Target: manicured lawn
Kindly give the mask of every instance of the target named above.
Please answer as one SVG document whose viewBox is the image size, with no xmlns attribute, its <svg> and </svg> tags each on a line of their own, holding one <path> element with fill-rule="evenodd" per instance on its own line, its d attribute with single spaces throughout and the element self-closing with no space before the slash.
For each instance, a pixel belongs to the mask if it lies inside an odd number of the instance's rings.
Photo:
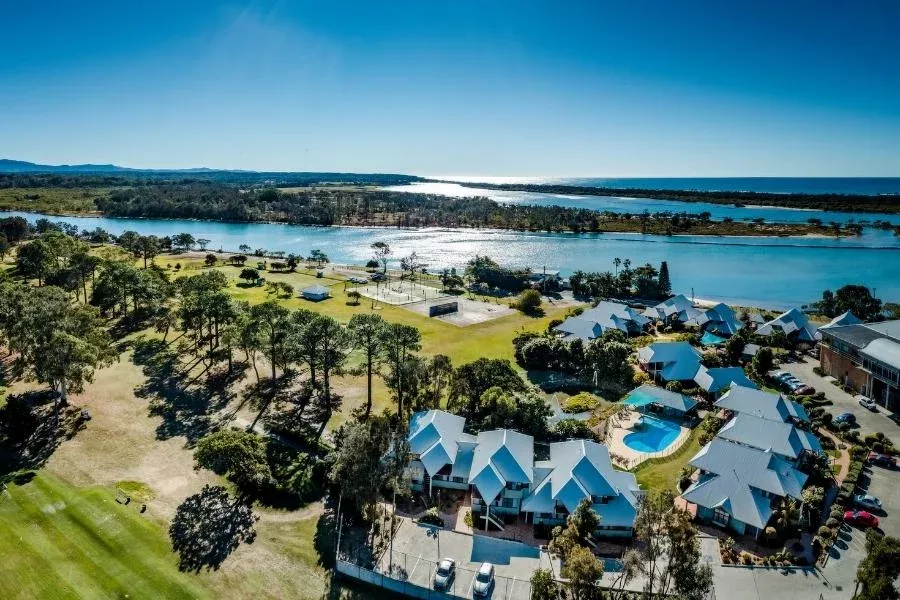
<svg viewBox="0 0 900 600">
<path fill-rule="evenodd" d="M 164 527 L 139 514 L 139 505 L 124 506 L 116 503 L 114 491 L 105 487 L 74 488 L 47 472 L 43 472 L 24 485 L 11 485 L 0 502 L 0 598 L 98 598 L 102 597 L 159 598 L 200 598 L 211 597 L 194 576 L 179 572 Z"/>
<path fill-rule="evenodd" d="M 695 428 L 681 447 L 674 453 L 661 459 L 651 459 L 638 466 L 634 472 L 638 482 L 644 489 L 653 490 L 664 490 L 674 488 L 683 468 L 687 463 L 700 449 L 699 436 L 699 428 Z"/>
</svg>

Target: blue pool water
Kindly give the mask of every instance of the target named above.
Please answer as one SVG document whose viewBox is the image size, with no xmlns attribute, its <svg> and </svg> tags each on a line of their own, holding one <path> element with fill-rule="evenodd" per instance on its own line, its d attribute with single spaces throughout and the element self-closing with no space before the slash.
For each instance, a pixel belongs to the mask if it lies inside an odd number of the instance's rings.
<svg viewBox="0 0 900 600">
<path fill-rule="evenodd" d="M 703 334 L 700 341 L 702 345 L 717 345 L 721 344 L 727 340 L 708 331 Z"/>
<path fill-rule="evenodd" d="M 680 431 L 680 426 L 673 422 L 653 417 L 645 414 L 642 418 L 643 425 L 640 430 L 628 434 L 622 439 L 625 445 L 638 452 L 658 452 L 665 449 L 674 442 Z"/>
</svg>

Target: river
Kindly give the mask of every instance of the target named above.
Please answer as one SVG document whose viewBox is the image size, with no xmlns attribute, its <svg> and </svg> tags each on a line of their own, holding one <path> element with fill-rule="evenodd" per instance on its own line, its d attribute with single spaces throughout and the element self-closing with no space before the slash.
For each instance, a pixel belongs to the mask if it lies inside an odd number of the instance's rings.
<svg viewBox="0 0 900 600">
<path fill-rule="evenodd" d="M 668 262 L 674 290 L 701 298 L 774 308 L 797 306 L 819 298 L 823 289 L 835 289 L 848 282 L 871 286 L 882 299 L 900 301 L 900 240 L 888 232 L 870 230 L 858 239 L 800 238 L 741 238 L 705 236 L 661 236 L 630 234 L 548 234 L 485 230 L 475 230 L 314 227 L 266 223 L 233 223 L 181 220 L 123 219 L 100 217 L 47 217 L 89 230 L 100 227 L 116 235 L 128 230 L 160 236 L 189 232 L 196 238 L 210 239 L 209 249 L 237 250 L 240 245 L 307 255 L 313 249 L 322 249 L 334 262 L 361 263 L 372 257 L 371 243 L 384 240 L 392 247 L 394 261 L 415 251 L 432 269 L 448 267 L 462 268 L 474 254 L 489 255 L 503 265 L 553 269 L 568 274 L 575 270 L 594 271 L 612 270 L 614 257 L 630 258 L 633 264 Z M 23 212 L 8 212 L 33 221 L 45 215 Z"/>
</svg>

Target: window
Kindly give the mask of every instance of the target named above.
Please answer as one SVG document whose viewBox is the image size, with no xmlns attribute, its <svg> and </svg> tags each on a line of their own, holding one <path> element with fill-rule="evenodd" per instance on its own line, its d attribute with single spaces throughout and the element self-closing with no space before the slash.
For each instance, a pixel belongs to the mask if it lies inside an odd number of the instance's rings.
<svg viewBox="0 0 900 600">
<path fill-rule="evenodd" d="M 508 482 L 505 487 L 509 490 L 514 491 L 518 491 L 524 489 L 528 487 L 528 483 Z"/>
<path fill-rule="evenodd" d="M 724 526 L 728 525 L 730 519 L 730 515 L 726 512 L 720 508 L 716 508 L 714 512 L 713 518 L 713 522 L 718 525 Z"/>
<path fill-rule="evenodd" d="M 503 498 L 501 505 L 506 508 L 517 508 L 518 504 L 518 500 L 513 498 Z"/>
<path fill-rule="evenodd" d="M 610 498 L 606 496 L 600 496 L 592 495 L 591 498 L 591 502 L 594 504 L 608 504 Z"/>
<path fill-rule="evenodd" d="M 452 482 L 457 483 L 465 483 L 465 478 L 461 477 L 452 477 Z"/>
</svg>

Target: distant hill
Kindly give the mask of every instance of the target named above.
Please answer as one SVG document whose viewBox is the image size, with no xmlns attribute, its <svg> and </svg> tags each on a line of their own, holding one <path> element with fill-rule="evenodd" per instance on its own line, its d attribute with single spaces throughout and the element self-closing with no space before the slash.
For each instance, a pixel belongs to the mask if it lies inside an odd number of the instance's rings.
<svg viewBox="0 0 900 600">
<path fill-rule="evenodd" d="M 87 164 L 65 165 L 46 165 L 23 161 L 7 159 L 0 159 L 0 172 L 7 173 L 112 173 L 161 171 L 153 169 L 134 169 L 111 164 Z M 194 173 L 211 171 L 213 169 L 201 168 L 192 168 L 188 169 L 167 169 L 166 172 L 175 172 Z"/>
</svg>

